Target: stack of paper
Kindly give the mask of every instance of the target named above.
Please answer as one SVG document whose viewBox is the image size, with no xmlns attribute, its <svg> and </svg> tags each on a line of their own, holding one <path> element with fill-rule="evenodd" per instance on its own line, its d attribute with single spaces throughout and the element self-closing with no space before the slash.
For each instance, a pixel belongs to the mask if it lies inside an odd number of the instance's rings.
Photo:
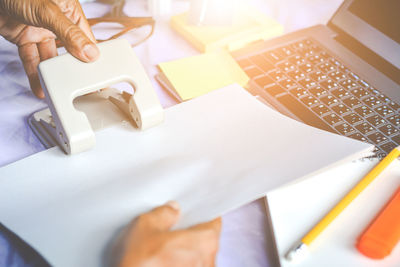
<svg viewBox="0 0 400 267">
<path fill-rule="evenodd" d="M 57 146 L 0 169 L 0 213 L 2 223 L 18 234 L 42 254 L 52 265 L 60 267 L 83 266 L 87 267 L 102 266 L 113 239 L 120 229 L 141 213 L 173 199 L 181 203 L 182 215 L 178 227 L 185 227 L 212 219 L 262 196 L 268 191 L 301 177 L 305 177 L 340 161 L 362 156 L 372 149 L 371 145 L 313 128 L 291 119 L 264 105 L 239 86 L 233 85 L 167 109 L 165 113 L 165 122 L 160 126 L 144 131 L 137 131 L 127 123 L 103 130 L 96 135 L 97 143 L 95 149 L 68 157 Z"/>
</svg>

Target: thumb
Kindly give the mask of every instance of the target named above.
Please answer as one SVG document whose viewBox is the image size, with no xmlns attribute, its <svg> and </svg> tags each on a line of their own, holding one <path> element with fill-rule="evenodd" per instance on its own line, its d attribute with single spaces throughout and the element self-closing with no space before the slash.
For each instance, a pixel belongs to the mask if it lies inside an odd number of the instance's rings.
<svg viewBox="0 0 400 267">
<path fill-rule="evenodd" d="M 42 14 L 44 18 L 43 24 L 47 26 L 45 27 L 55 33 L 58 38 L 63 42 L 67 51 L 80 60 L 86 62 L 90 62 L 96 60 L 99 56 L 99 51 L 96 45 L 89 38 L 83 31 L 81 28 L 76 25 L 69 19 L 65 16 L 57 5 L 51 1 L 48 1 L 49 3 L 46 9 L 46 14 Z"/>
<path fill-rule="evenodd" d="M 193 226 L 190 228 L 189 229 L 193 230 L 202 231 L 206 231 L 210 230 L 214 232 L 218 236 L 220 235 L 222 226 L 222 221 L 221 217 L 219 217 L 211 221 L 200 224 Z"/>
<path fill-rule="evenodd" d="M 164 205 L 156 208 L 149 212 L 141 215 L 137 221 L 137 226 L 143 230 L 151 232 L 167 231 L 178 221 L 180 213 L 179 206 L 177 202 L 171 201 Z"/>
</svg>

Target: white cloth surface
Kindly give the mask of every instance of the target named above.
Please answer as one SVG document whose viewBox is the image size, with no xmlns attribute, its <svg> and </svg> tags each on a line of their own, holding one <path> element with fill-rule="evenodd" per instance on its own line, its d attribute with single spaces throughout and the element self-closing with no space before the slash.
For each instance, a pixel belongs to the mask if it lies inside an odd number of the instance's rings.
<svg viewBox="0 0 400 267">
<path fill-rule="evenodd" d="M 44 100 L 39 100 L 32 94 L 15 46 L 0 37 L 0 167 L 45 149 L 34 135 L 27 123 L 27 118 L 33 113 L 46 107 Z M 224 216 L 220 250 L 218 257 L 218 266 L 277 266 L 272 240 L 267 221 L 263 200 L 261 199 Z M 168 107 L 176 103 L 160 86 L 154 79 L 158 63 L 196 54 L 199 53 L 177 34 L 170 29 L 166 20 L 160 19 L 157 23 L 154 35 L 147 41 L 134 49 L 143 64 L 151 79 L 163 106 Z M 283 24 L 287 32 L 318 23 L 326 23 L 343 0 L 252 0 L 248 2 L 257 6 L 260 10 L 273 17 Z M 147 15 L 146 6 L 146 1 L 140 1 L 128 0 L 125 11 L 129 16 L 138 16 Z M 97 17 L 106 13 L 110 9 L 106 5 L 95 3 L 88 3 L 83 6 L 87 17 Z M 186 1 L 174 0 L 172 7 L 172 13 L 178 13 L 189 9 Z"/>
</svg>

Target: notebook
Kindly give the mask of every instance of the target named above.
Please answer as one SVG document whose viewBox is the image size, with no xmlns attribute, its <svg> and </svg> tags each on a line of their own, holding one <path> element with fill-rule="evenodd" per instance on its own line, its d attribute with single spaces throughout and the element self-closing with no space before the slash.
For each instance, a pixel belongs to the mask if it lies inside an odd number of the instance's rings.
<svg viewBox="0 0 400 267">
<path fill-rule="evenodd" d="M 396 246 L 390 255 L 382 260 L 376 260 L 370 259 L 359 253 L 355 247 L 357 239 L 393 195 L 400 184 L 400 161 L 396 160 L 349 205 L 310 246 L 310 253 L 303 261 L 296 263 L 287 261 L 284 256 L 291 247 L 305 234 L 366 174 L 377 164 L 378 159 L 358 161 L 345 164 L 301 182 L 294 183 L 275 190 L 267 194 L 267 208 L 271 225 L 273 229 L 277 254 L 282 267 L 334 267 L 341 266 L 364 267 L 398 267 L 400 262 L 400 243 Z"/>
<path fill-rule="evenodd" d="M 263 196 L 266 192 L 301 177 L 305 177 L 340 162 L 364 156 L 374 148 L 370 145 L 310 127 L 284 116 L 261 103 L 238 85 L 232 85 L 169 108 L 165 112 L 165 122 L 159 126 L 145 131 L 138 131 L 128 124 L 122 124 L 96 133 L 96 146 L 91 150 L 77 155 L 67 156 L 57 147 L 36 154 L 0 169 L 0 208 L 1 220 L 4 225 L 19 235 L 43 255 L 52 265 L 62 267 L 81 266 L 90 267 L 105 265 L 108 252 L 114 238 L 123 227 L 139 214 L 173 199 L 181 204 L 182 216 L 176 228 L 185 227 L 209 220 Z"/>
</svg>

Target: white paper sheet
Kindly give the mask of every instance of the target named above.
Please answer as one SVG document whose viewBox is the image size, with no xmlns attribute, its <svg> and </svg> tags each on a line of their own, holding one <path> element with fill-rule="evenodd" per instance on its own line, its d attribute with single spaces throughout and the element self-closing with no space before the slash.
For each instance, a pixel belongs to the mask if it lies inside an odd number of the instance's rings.
<svg viewBox="0 0 400 267">
<path fill-rule="evenodd" d="M 373 161 L 367 160 L 349 163 L 301 182 L 280 188 L 267 194 L 268 206 L 272 223 L 279 260 L 282 267 L 334 267 L 341 266 L 364 267 L 398 267 L 400 262 L 400 244 L 397 245 L 389 256 L 381 260 L 370 259 L 358 252 L 355 246 L 358 238 L 390 199 L 400 185 L 400 161 L 396 160 L 378 177 L 340 214 L 310 246 L 310 252 L 304 260 L 299 262 L 288 262 L 284 256 L 327 212 L 377 164 L 379 160 L 375 159 Z"/>
<path fill-rule="evenodd" d="M 161 126 L 142 132 L 135 130 L 128 124 L 100 131 L 96 136 L 97 144 L 93 150 L 73 156 L 66 156 L 57 147 L 37 154 L 0 169 L 0 220 L 40 252 L 55 266 L 100 266 L 108 249 L 108 245 L 119 229 L 139 214 L 172 199 L 178 200 L 182 207 L 182 218 L 177 227 L 184 227 L 208 220 L 260 197 L 266 192 L 283 184 L 305 176 L 345 158 L 350 158 L 356 154 L 371 149 L 370 145 L 319 130 L 294 121 L 265 106 L 236 84 L 181 104 L 166 110 L 166 120 Z"/>
</svg>

